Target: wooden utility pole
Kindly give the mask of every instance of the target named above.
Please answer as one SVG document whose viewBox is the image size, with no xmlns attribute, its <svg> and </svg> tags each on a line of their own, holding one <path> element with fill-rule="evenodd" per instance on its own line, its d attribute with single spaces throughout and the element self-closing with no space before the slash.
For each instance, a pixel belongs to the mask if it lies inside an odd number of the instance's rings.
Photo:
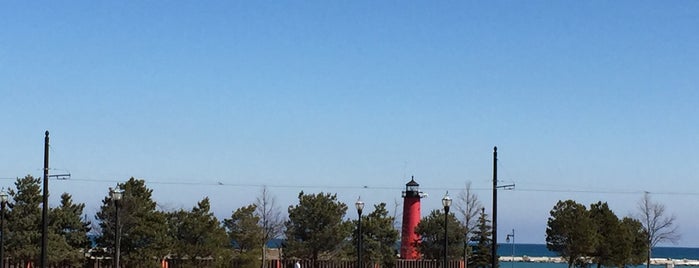
<svg viewBox="0 0 699 268">
<path fill-rule="evenodd" d="M 48 184 L 49 174 L 48 176 L 49 168 L 49 133 L 48 129 L 45 133 L 44 160 L 43 179 L 43 193 L 42 200 L 43 204 L 42 211 L 42 236 L 41 251 L 41 255 L 40 268 L 47 268 L 47 255 L 48 233 L 48 221 L 47 217 L 48 211 Z"/>
<path fill-rule="evenodd" d="M 492 202 L 493 206 L 492 211 L 493 209 L 492 216 L 492 232 L 491 263 L 491 268 L 497 268 L 497 208 L 497 187 L 498 189 L 497 182 L 497 147 L 494 147 L 493 152 L 493 198 Z"/>
</svg>

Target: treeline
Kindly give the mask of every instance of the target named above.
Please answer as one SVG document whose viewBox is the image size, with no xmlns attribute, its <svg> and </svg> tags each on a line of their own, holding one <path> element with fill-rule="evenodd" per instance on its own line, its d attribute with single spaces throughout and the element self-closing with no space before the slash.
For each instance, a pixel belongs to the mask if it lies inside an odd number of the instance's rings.
<svg viewBox="0 0 699 268">
<path fill-rule="evenodd" d="M 289 260 L 298 259 L 313 263 L 325 260 L 357 260 L 357 220 L 348 220 L 348 205 L 337 200 L 336 194 L 299 192 L 297 204 L 288 207 L 288 217 L 283 217 L 272 195 L 264 188 L 255 201 L 232 212 L 230 217 L 218 220 L 211 211 L 209 199 L 205 197 L 189 210 L 162 211 L 152 197 L 152 190 L 147 187 L 145 181 L 132 178 L 106 191 L 99 210 L 92 220 L 83 216 L 84 204 L 74 204 L 70 194 L 63 193 L 60 206 L 50 209 L 48 217 L 49 224 L 48 265 L 52 267 L 80 267 L 86 264 L 86 256 L 111 258 L 114 254 L 117 236 L 120 242 L 120 267 L 158 267 L 164 259 L 176 259 L 179 267 L 260 267 L 266 258 L 266 243 L 275 238 L 283 238 L 281 258 Z M 41 241 L 41 188 L 40 179 L 28 176 L 16 180 L 14 189 L 10 189 L 4 230 L 6 263 L 38 263 Z M 362 216 L 362 261 L 388 267 L 395 265 L 399 234 L 395 217 L 390 216 L 384 202 L 364 209 Z M 424 258 L 437 259 L 443 243 L 444 212 L 435 210 L 419 224 L 417 231 L 423 240 L 413 241 Z M 457 259 L 463 257 L 465 233 L 472 233 L 453 213 L 448 215 L 449 247 L 449 258 Z M 122 193 L 118 201 L 111 197 L 114 190 Z M 487 224 L 480 227 L 490 228 Z"/>
<path fill-rule="evenodd" d="M 266 243 L 275 238 L 283 238 L 281 258 L 287 260 L 299 259 L 312 263 L 325 260 L 356 260 L 358 255 L 358 220 L 348 220 L 348 205 L 337 200 L 336 194 L 299 192 L 297 204 L 288 207 L 288 217 L 283 217 L 274 197 L 264 187 L 256 200 L 231 212 L 231 216 L 219 221 L 211 211 L 209 199 L 205 197 L 190 209 L 163 211 L 152 198 L 152 190 L 147 187 L 145 181 L 132 178 L 113 189 L 122 193 L 118 202 L 107 192 L 94 219 L 83 217 L 84 204 L 74 204 L 69 194 L 62 194 L 60 205 L 49 210 L 48 265 L 56 267 L 82 267 L 86 262 L 86 252 L 98 257 L 114 257 L 117 236 L 119 241 L 121 267 L 159 267 L 163 259 L 176 259 L 179 267 L 260 267 L 266 260 Z M 589 210 L 584 206 L 569 200 L 559 202 L 551 212 L 546 233 L 548 247 L 570 260 L 570 265 L 583 264 L 591 261 L 606 266 L 620 266 L 640 263 L 651 254 L 647 249 L 655 245 L 645 222 L 628 218 L 618 219 L 604 203 L 593 204 Z M 413 242 L 424 259 L 439 259 L 443 255 L 444 235 L 446 230 L 448 246 L 448 259 L 467 259 L 470 267 L 490 267 L 492 232 L 490 219 L 467 183 L 465 190 L 455 200 L 455 212 L 445 216 L 443 210 L 433 210 L 419 224 L 415 232 L 422 238 Z M 13 263 L 36 263 L 39 258 L 41 239 L 41 195 L 40 180 L 31 176 L 16 179 L 15 189 L 10 189 L 3 233 L 6 260 Z M 395 265 L 399 234 L 395 217 L 390 215 L 384 202 L 364 209 L 361 220 L 362 262 L 388 268 Z M 95 238 L 96 247 L 92 247 L 88 234 Z M 648 219 L 663 219 L 649 214 Z M 658 211 L 652 205 L 648 211 Z"/>
<path fill-rule="evenodd" d="M 645 262 L 648 256 L 648 240 L 649 234 L 639 220 L 628 217 L 620 219 L 613 213 L 606 202 L 598 202 L 590 205 L 589 209 L 583 205 L 571 200 L 558 202 L 550 212 L 546 232 L 546 243 L 549 250 L 556 252 L 567 260 L 569 267 L 576 266 L 586 266 L 590 263 L 596 263 L 598 268 L 602 266 L 609 267 L 625 267 L 629 265 L 639 265 Z"/>
</svg>

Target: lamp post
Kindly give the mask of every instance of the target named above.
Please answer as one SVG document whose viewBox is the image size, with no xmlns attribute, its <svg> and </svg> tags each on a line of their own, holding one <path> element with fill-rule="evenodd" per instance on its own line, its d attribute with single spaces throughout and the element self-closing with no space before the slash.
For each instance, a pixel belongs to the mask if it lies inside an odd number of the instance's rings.
<svg viewBox="0 0 699 268">
<path fill-rule="evenodd" d="M 448 191 L 442 199 L 442 204 L 444 208 L 445 213 L 444 224 L 444 237 L 443 258 L 443 268 L 447 268 L 447 259 L 448 253 L 447 255 L 448 245 L 448 219 L 449 209 L 452 202 L 452 200 L 449 196 Z"/>
<path fill-rule="evenodd" d="M 119 214 L 119 202 L 122 198 L 123 192 L 115 189 L 110 189 L 110 194 L 111 198 L 114 202 L 115 210 L 115 243 L 114 264 L 113 268 L 120 268 L 120 237 Z"/>
<path fill-rule="evenodd" d="M 357 236 L 357 258 L 358 268 L 363 268 L 362 251 L 363 251 L 362 247 L 363 237 L 361 221 L 362 215 L 362 211 L 364 206 L 364 202 L 361 201 L 361 198 L 357 198 L 359 199 L 355 202 L 355 206 L 357 210 L 358 214 L 358 227 Z"/>
<path fill-rule="evenodd" d="M 511 247 L 512 251 L 511 258 L 511 266 L 514 267 L 514 263 L 515 247 L 515 232 L 513 228 L 511 234 L 507 234 L 506 238 L 506 242 L 508 243 L 510 242 L 510 238 L 512 238 L 512 242 Z"/>
<path fill-rule="evenodd" d="M 6 203 L 8 199 L 8 194 L 3 190 L 0 194 L 0 233 L 0 267 L 4 268 L 5 267 L 4 258 L 4 242 L 5 236 L 4 227 L 5 209 Z"/>
</svg>

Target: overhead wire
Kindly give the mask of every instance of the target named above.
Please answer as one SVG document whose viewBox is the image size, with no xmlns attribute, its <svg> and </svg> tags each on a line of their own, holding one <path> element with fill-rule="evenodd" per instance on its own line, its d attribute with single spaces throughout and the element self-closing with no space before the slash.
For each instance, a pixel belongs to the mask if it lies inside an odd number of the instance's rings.
<svg viewBox="0 0 699 268">
<path fill-rule="evenodd" d="M 139 178 L 153 185 L 172 185 L 195 186 L 234 187 L 263 187 L 287 189 L 357 189 L 380 190 L 394 190 L 399 191 L 404 189 L 404 187 L 379 185 L 337 185 L 307 184 L 280 184 L 258 183 L 234 183 L 219 181 L 186 181 L 160 180 Z M 506 191 L 523 192 L 560 193 L 604 194 L 642 194 L 649 191 L 644 190 L 622 189 L 576 189 L 560 185 L 554 186 L 559 188 L 552 188 L 548 187 L 544 188 L 530 187 L 519 185 L 515 188 Z M 124 180 L 114 179 L 100 179 L 72 178 L 68 181 L 75 182 L 100 183 L 117 183 L 124 182 Z M 699 192 L 679 192 L 657 191 L 651 191 L 652 194 L 665 195 L 699 196 Z M 422 190 L 429 191 L 441 191 L 446 190 L 457 191 L 463 189 L 462 187 L 421 187 Z M 488 187 L 482 188 L 470 188 L 474 191 L 489 191 L 493 189 Z M 17 178 L 10 178 L 0 177 L 0 180 L 14 180 Z"/>
</svg>

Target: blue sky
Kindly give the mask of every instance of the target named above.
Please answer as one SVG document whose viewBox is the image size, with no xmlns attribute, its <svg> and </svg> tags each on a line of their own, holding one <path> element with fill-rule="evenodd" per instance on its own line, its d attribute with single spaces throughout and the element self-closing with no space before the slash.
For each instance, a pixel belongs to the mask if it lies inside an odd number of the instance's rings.
<svg viewBox="0 0 699 268">
<path fill-rule="evenodd" d="M 547 213 L 559 199 L 572 199 L 585 204 L 606 200 L 619 216 L 630 215 L 645 190 L 677 216 L 684 246 L 699 246 L 698 218 L 694 206 L 698 198 L 699 150 L 697 104 L 699 100 L 699 3 L 692 1 L 559 1 L 439 2 L 312 1 L 306 2 L 259 1 L 247 2 L 124 1 L 18 2 L 0 3 L 0 152 L 0 185 L 11 188 L 14 178 L 30 174 L 41 176 L 44 130 L 51 131 L 51 166 L 55 173 L 70 171 L 71 181 L 51 181 L 52 203 L 56 204 L 60 192 L 70 192 L 78 202 L 87 203 L 86 213 L 94 213 L 109 187 L 133 177 L 145 179 L 164 209 L 189 208 L 206 195 L 211 198 L 215 213 L 221 218 L 254 201 L 262 185 L 268 185 L 283 210 L 295 203 L 298 192 L 333 192 L 342 202 L 353 203 L 360 195 L 368 204 L 400 202 L 400 192 L 412 174 L 430 196 L 423 200 L 423 215 L 438 207 L 446 189 L 454 196 L 469 180 L 490 211 L 493 146 L 499 146 L 501 180 L 516 183 L 518 189 L 500 193 L 499 224 L 502 242 L 508 229 L 516 229 L 518 242 L 543 243 Z"/>
</svg>

